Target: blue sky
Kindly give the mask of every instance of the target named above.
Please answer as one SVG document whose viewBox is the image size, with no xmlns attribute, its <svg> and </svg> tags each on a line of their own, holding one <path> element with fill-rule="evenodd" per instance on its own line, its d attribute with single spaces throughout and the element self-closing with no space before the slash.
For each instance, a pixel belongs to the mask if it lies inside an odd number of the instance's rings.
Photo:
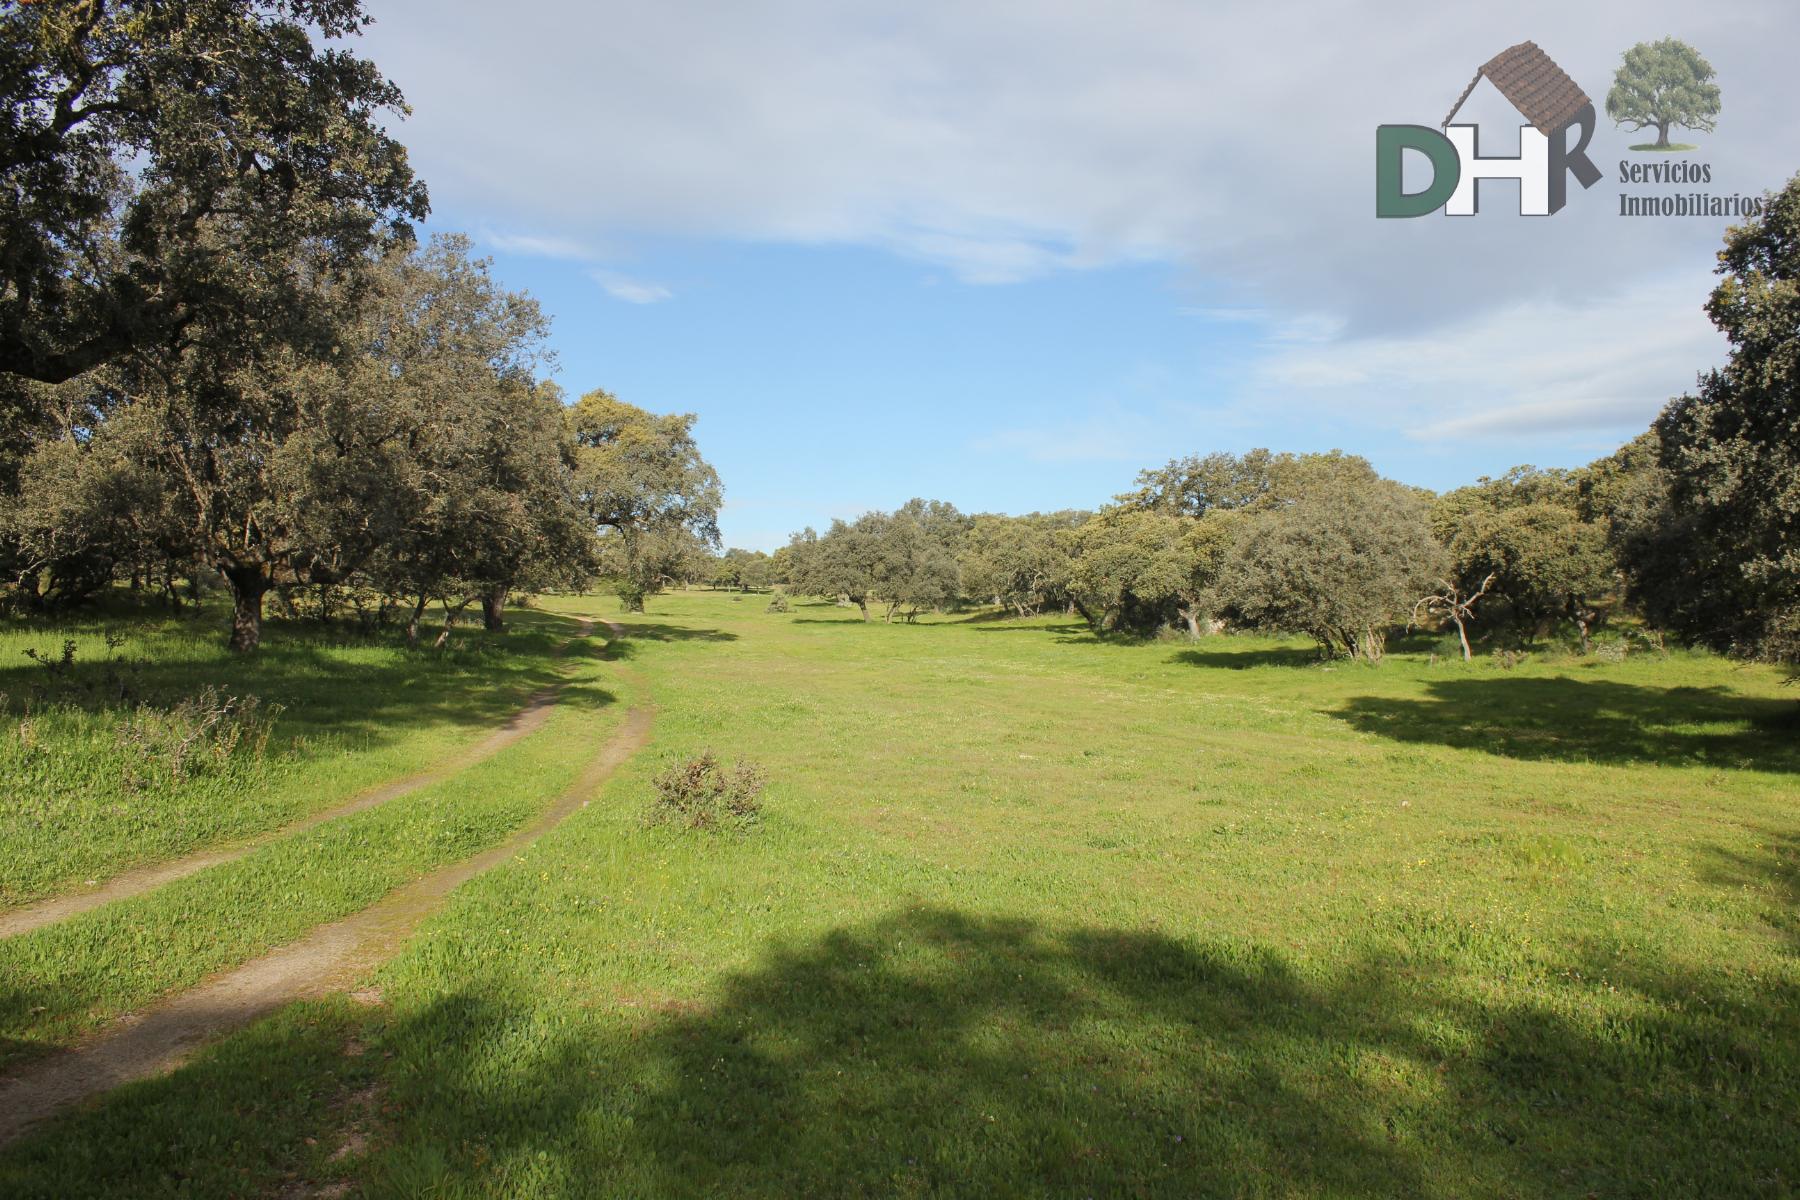
<svg viewBox="0 0 1800 1200">
<path fill-rule="evenodd" d="M 469 231 L 507 284 L 532 291 L 553 317 L 560 383 L 573 394 L 600 385 L 647 409 L 698 412 L 701 446 L 725 478 L 727 543 L 771 550 L 797 528 L 927 495 L 975 512 L 1091 507 L 1129 486 L 1137 470 L 1185 453 L 1255 447 L 1362 452 L 1391 477 L 1442 489 L 1521 462 L 1571 466 L 1610 451 L 1723 352 L 1700 310 L 1723 220 L 1619 219 L 1615 170 L 1632 136 L 1603 122 L 1591 153 L 1607 178 L 1552 219 L 1509 217 L 1516 193 L 1486 190 L 1479 218 L 1373 219 L 1373 126 L 1386 121 L 1435 125 L 1482 60 L 1530 36 L 1601 102 L 1620 53 L 1634 41 L 1682 35 L 1713 60 L 1726 99 L 1718 133 L 1697 137 L 1719 192 L 1777 187 L 1800 163 L 1783 58 L 1800 26 L 1791 4 L 1753 2 L 1706 14 L 1673 5 L 1590 6 L 1577 24 L 1560 5 L 1511 5 L 1503 16 L 1335 2 L 1276 25 L 1258 8 L 1165 3 L 848 6 L 788 0 L 766 6 L 527 3 L 496 24 L 492 5 L 373 0 L 377 24 L 361 46 L 405 89 L 415 114 L 397 129 L 433 192 L 433 228 Z M 1458 119 L 1482 121 L 1484 153 L 1505 152 L 1509 110 L 1479 93 Z"/>
</svg>

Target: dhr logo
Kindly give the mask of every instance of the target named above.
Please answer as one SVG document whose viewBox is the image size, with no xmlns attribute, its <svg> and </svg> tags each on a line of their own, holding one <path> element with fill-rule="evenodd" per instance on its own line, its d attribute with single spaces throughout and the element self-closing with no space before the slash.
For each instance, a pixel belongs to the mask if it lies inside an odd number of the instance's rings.
<svg viewBox="0 0 1800 1200">
<path fill-rule="evenodd" d="M 1595 129 L 1596 113 L 1591 99 L 1535 43 L 1528 41 L 1508 48 L 1482 66 L 1441 124 L 1443 132 L 1419 125 L 1381 125 L 1377 131 L 1377 217 L 1386 218 L 1418 217 L 1442 208 L 1449 216 L 1472 216 L 1478 212 L 1480 179 L 1518 180 L 1521 215 L 1548 216 L 1565 207 L 1568 175 L 1573 174 L 1585 190 L 1600 180 L 1602 174 L 1585 153 Z M 1476 125 L 1449 124 L 1484 76 L 1530 123 L 1520 127 L 1520 151 L 1517 157 L 1482 157 Z M 1408 149 L 1424 154 L 1432 172 L 1429 184 L 1416 192 L 1403 190 L 1403 157 Z"/>
</svg>

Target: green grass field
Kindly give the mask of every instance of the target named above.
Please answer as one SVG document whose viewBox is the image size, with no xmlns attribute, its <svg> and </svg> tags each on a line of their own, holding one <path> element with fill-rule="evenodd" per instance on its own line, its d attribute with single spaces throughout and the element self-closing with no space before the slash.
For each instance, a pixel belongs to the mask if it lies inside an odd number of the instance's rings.
<svg viewBox="0 0 1800 1200">
<path fill-rule="evenodd" d="M 1800 700 L 1774 670 L 1698 655 L 1534 659 L 1514 668 L 1430 658 L 1423 642 L 1374 667 L 1320 663 L 1302 643 L 1228 636 L 1193 644 L 1100 642 L 1068 620 L 932 619 L 888 627 L 818 603 L 771 615 L 760 597 L 694 593 L 656 598 L 608 651 L 571 659 L 581 688 L 544 729 L 474 770 L 338 829 L 334 823 L 162 892 L 0 945 L 0 1037 L 27 1056 L 378 894 L 430 864 L 492 842 L 558 791 L 615 721 L 627 660 L 658 709 L 652 742 L 572 818 L 508 864 L 469 883 L 373 981 L 379 995 L 296 1006 L 207 1050 L 174 1076 L 127 1086 L 0 1153 L 0 1195 L 751 1196 L 1786 1196 L 1800 1184 Z M 545 673 L 552 629 L 577 614 L 616 615 L 611 600 L 546 600 L 515 650 L 469 648 L 454 660 L 282 638 L 232 686 L 362 704 L 357 725 L 306 727 L 302 751 L 180 801 L 141 837 L 98 785 L 9 872 L 16 899 L 99 868 L 269 826 L 442 747 L 469 713 Z M 771 778 L 762 822 L 746 834 L 697 834 L 644 821 L 656 771 L 703 748 L 758 761 Z M 55 737 L 76 743 L 93 712 L 73 706 Z M 279 715 L 272 745 L 309 709 Z"/>
<path fill-rule="evenodd" d="M 0 629 L 0 746 L 0 909 L 132 866 L 277 827 L 384 781 L 423 770 L 507 715 L 555 676 L 554 648 L 574 630 L 570 620 L 528 611 L 516 614 L 503 637 L 463 629 L 446 653 L 407 650 L 391 636 L 358 640 L 337 631 L 273 623 L 274 637 L 253 663 L 237 660 L 223 647 L 216 620 L 130 615 Z M 178 779 L 171 776 L 165 750 L 201 722 L 197 714 L 167 715 L 209 690 L 217 700 L 255 698 L 255 718 L 268 721 L 266 743 L 218 757 L 202 736 Z M 67 669 L 35 663 L 26 651 L 59 664 L 66 641 L 75 651 Z"/>
</svg>

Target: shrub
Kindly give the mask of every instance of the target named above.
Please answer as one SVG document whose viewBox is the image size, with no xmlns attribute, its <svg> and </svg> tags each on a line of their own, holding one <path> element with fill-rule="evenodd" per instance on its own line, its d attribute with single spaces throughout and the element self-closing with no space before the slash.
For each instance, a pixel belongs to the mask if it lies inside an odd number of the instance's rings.
<svg viewBox="0 0 1800 1200">
<path fill-rule="evenodd" d="M 766 776 L 761 766 L 740 759 L 727 769 L 710 750 L 674 763 L 654 780 L 657 796 L 650 815 L 652 823 L 676 822 L 692 829 L 746 828 L 758 819 Z"/>
<path fill-rule="evenodd" d="M 256 695 L 230 696 L 210 684 L 165 711 L 141 703 L 118 727 L 117 743 L 150 774 L 163 774 L 176 783 L 192 774 L 216 771 L 242 751 L 257 763 L 263 760 L 281 705 L 264 705 Z M 145 780 L 133 773 L 139 784 Z"/>
<path fill-rule="evenodd" d="M 764 610 L 769 613 L 787 613 L 791 611 L 791 607 L 788 598 L 784 593 L 776 592 Z"/>
<path fill-rule="evenodd" d="M 1615 664 L 1626 661 L 1631 651 L 1631 645 L 1623 638 L 1595 641 L 1592 648 L 1594 656 L 1603 663 Z"/>
</svg>

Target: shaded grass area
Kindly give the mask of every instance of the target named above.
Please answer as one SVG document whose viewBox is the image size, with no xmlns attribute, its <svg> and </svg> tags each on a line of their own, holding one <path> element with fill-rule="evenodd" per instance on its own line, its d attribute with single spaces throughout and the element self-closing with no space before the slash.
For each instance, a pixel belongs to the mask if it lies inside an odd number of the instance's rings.
<svg viewBox="0 0 1800 1200">
<path fill-rule="evenodd" d="M 361 1041 L 368 1014 L 346 999 L 293 1006 L 198 1057 L 178 1075 L 124 1086 L 100 1109 L 77 1113 L 66 1119 L 67 1136 L 51 1143 L 39 1142 L 0 1170 L 0 1191 L 11 1197 L 62 1200 L 70 1196 L 143 1200 L 156 1197 L 279 1195 L 290 1182 L 304 1178 L 320 1185 L 299 1195 L 332 1195 L 323 1188 L 342 1184 L 354 1161 L 349 1155 L 381 1120 L 385 1095 L 376 1078 L 379 1060 Z"/>
<path fill-rule="evenodd" d="M 445 652 L 407 649 L 392 631 L 374 637 L 303 622 L 270 621 L 264 647 L 250 659 L 228 654 L 211 618 L 132 611 L 56 623 L 13 621 L 0 628 L 0 845 L 0 907 L 9 907 L 133 866 L 271 829 L 381 782 L 431 766 L 463 742 L 500 722 L 555 675 L 554 648 L 575 631 L 568 617 L 527 611 L 510 613 L 508 631 L 459 630 Z M 208 713 L 251 696 L 259 728 L 231 746 L 199 729 Z M 65 640 L 75 647 L 67 669 L 47 667 L 26 657 L 26 649 L 59 664 Z M 147 727 L 159 735 L 149 740 L 135 734 Z"/>
<path fill-rule="evenodd" d="M 1434 951 L 1347 954 L 1327 975 L 1263 944 L 910 908 L 765 951 L 754 968 L 726 975 L 702 1002 L 640 989 L 606 1004 L 573 1002 L 511 963 L 452 980 L 368 1015 L 299 1012 L 240 1036 L 176 1078 L 137 1086 L 0 1164 L 9 1195 L 59 1195 L 46 1180 L 93 1180 L 92 1195 L 233 1194 L 249 1187 L 355 1178 L 373 1195 L 744 1196 L 847 1195 L 1451 1196 L 1788 1194 L 1800 1145 L 1790 1058 L 1800 997 L 1789 988 L 1760 993 L 1729 978 L 1641 975 L 1617 959 L 1576 960 L 1533 980 L 1535 999 L 1498 998 L 1458 986 L 1458 966 Z M 366 1143 L 345 1135 L 347 1096 L 378 1087 Z M 321 1153 L 320 1145 L 363 1150 L 349 1160 Z"/>
<path fill-rule="evenodd" d="M 1366 696 L 1353 698 L 1334 713 L 1357 729 L 1397 740 L 1465 748 L 1508 757 L 1577 762 L 1631 762 L 1670 765 L 1703 765 L 1792 772 L 1800 770 L 1800 704 L 1787 697 L 1742 695 L 1723 685 L 1672 687 L 1580 677 L 1525 678 L 1508 675 L 1427 681 L 1423 697 Z"/>
<path fill-rule="evenodd" d="M 0 1192 L 127 1194 L 233 1194 L 215 1146 L 256 1169 L 256 1187 L 351 1178 L 370 1195 L 1778 1196 L 1800 1187 L 1800 896 L 1792 741 L 1782 741 L 1779 675 L 1702 656 L 1465 666 L 1402 653 L 1376 669 L 1290 660 L 1303 644 L 1231 637 L 1190 647 L 1095 642 L 1049 622 L 868 626 L 825 605 L 767 615 L 700 595 L 657 598 L 644 624 L 666 627 L 625 647 L 659 704 L 655 747 L 623 767 L 596 802 L 502 868 L 469 883 L 378 978 L 384 1002 L 319 1040 L 295 1022 L 246 1032 L 191 1068 L 52 1127 L 0 1157 Z M 661 761 L 706 748 L 759 761 L 772 777 L 762 824 L 749 836 L 694 836 L 642 821 Z M 357 1154 L 321 1164 L 334 1096 L 372 1058 L 388 1111 Z M 279 1065 L 260 1101 L 237 1086 L 263 1062 Z M 332 1036 L 368 1049 L 332 1056 Z M 142 1123 L 170 1140 L 131 1140 Z"/>
<path fill-rule="evenodd" d="M 67 1043 L 119 1015 L 297 937 L 316 925 L 355 912 L 436 866 L 466 857 L 503 839 L 567 787 L 618 720 L 614 695 L 600 684 L 600 656 L 581 647 L 570 658 L 571 681 L 560 694 L 557 709 L 544 729 L 461 773 L 374 808 L 268 843 L 239 860 L 221 864 L 154 890 L 0 942 L 0 1069 Z"/>
</svg>

